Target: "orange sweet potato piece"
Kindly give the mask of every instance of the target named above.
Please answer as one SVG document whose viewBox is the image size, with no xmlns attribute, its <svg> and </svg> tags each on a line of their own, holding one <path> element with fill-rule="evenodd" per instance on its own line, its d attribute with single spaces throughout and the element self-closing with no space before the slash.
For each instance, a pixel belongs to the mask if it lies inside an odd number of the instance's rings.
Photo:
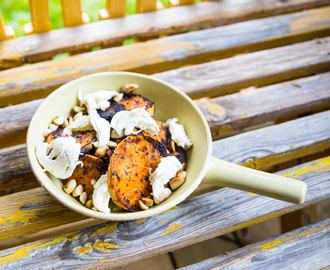
<svg viewBox="0 0 330 270">
<path fill-rule="evenodd" d="M 77 186 L 82 185 L 84 190 L 87 194 L 87 200 L 93 199 L 92 198 L 93 191 L 94 189 L 92 183 L 91 185 L 91 180 L 93 180 L 93 178 L 96 182 L 101 176 L 101 175 L 105 174 L 107 170 L 107 166 L 98 158 L 94 156 L 87 154 L 82 157 L 78 160 L 83 162 L 84 166 L 78 165 L 73 172 L 73 173 L 67 180 L 75 179 L 77 183 Z"/>
<path fill-rule="evenodd" d="M 76 143 L 80 143 L 81 144 L 81 148 L 80 150 L 81 154 L 85 154 L 89 153 L 93 150 L 93 146 L 92 142 L 94 142 L 97 140 L 96 133 L 94 130 L 89 130 L 87 131 L 79 131 L 73 132 L 72 137 L 74 137 L 76 141 Z M 58 137 L 62 136 L 63 130 L 63 128 L 58 128 L 58 129 L 54 131 L 47 136 L 46 141 L 48 144 Z"/>
<path fill-rule="evenodd" d="M 158 127 L 159 125 L 160 131 L 156 134 L 158 135 L 153 136 L 148 133 L 144 131 L 142 131 L 142 132 L 144 136 L 148 136 L 159 142 L 163 144 L 167 151 L 168 155 L 175 156 L 177 157 L 183 166 L 182 167 L 179 171 L 178 173 L 185 169 L 186 165 L 186 157 L 185 152 L 183 148 L 175 144 L 175 150 L 173 150 L 171 145 L 172 143 L 171 135 L 169 130 L 165 125 L 163 122 L 157 121 Z"/>
<path fill-rule="evenodd" d="M 120 104 L 124 106 L 125 110 L 131 110 L 137 108 L 146 107 L 147 112 L 151 115 L 149 116 L 153 116 L 155 110 L 153 105 L 154 103 L 148 99 L 140 95 L 130 93 L 132 94 L 124 94 L 123 98 L 118 102 Z"/>
<path fill-rule="evenodd" d="M 141 135 L 127 136 L 117 147 L 114 154 L 111 156 L 108 172 L 108 178 L 109 192 L 114 203 L 123 208 L 129 211 L 136 211 L 140 210 L 139 205 L 139 200 L 143 197 L 148 197 L 148 196 L 152 190 L 149 180 L 149 167 L 153 173 L 159 163 L 161 158 L 167 156 L 165 147 L 160 143 L 149 137 Z"/>
</svg>

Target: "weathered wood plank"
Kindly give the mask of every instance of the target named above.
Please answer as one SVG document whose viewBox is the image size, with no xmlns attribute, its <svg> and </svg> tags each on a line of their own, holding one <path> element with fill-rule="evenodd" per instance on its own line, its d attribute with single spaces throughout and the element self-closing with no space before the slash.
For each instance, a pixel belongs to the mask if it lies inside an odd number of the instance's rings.
<svg viewBox="0 0 330 270">
<path fill-rule="evenodd" d="M 55 268 L 75 265 L 76 268 L 86 269 L 96 266 L 108 268 L 126 264 L 131 262 L 163 253 L 240 229 L 306 206 L 322 201 L 330 197 L 330 172 L 329 168 L 330 158 L 325 159 L 301 165 L 281 173 L 304 181 L 308 186 L 308 191 L 306 201 L 303 205 L 296 205 L 265 197 L 227 188 L 187 200 L 171 210 L 148 219 L 128 222 L 111 222 L 39 241 L 6 250 L 0 252 L 0 266 L 4 266 L 8 269 L 26 269 L 32 266 L 43 269 L 49 268 L 50 265 Z"/>
<path fill-rule="evenodd" d="M 252 89 L 233 94 L 211 99 L 199 99 L 196 103 L 202 111 L 209 124 L 212 133 L 212 137 L 216 139 L 221 136 L 232 134 L 247 127 L 287 117 L 324 109 L 330 109 L 330 72 L 318 75 L 268 86 L 257 89 Z M 206 81 L 200 79 L 202 87 Z M 235 77 L 240 80 L 240 76 Z"/>
<path fill-rule="evenodd" d="M 96 46 L 107 47 L 111 47 L 115 44 L 131 38 L 144 39 L 151 38 L 157 35 L 168 35 L 224 25 L 260 18 L 329 5 L 330 0 L 293 0 L 289 1 L 267 0 L 258 1 L 256 0 L 236 0 L 235 2 L 229 1 L 213 1 L 201 3 L 197 5 L 188 5 L 149 13 L 132 15 L 127 17 L 101 21 L 83 25 L 75 28 L 69 28 L 54 30 L 48 33 L 46 33 L 13 39 L 13 40 L 0 43 L 0 68 L 9 68 L 19 66 L 25 63 L 33 63 L 46 60 L 59 53 L 79 51 L 83 50 L 90 49 Z"/>
<path fill-rule="evenodd" d="M 180 268 L 180 270 L 215 269 L 219 269 L 224 268 L 230 270 L 235 269 L 281 269 L 285 260 L 285 269 L 298 269 L 302 270 L 319 269 L 330 266 L 329 246 L 330 238 L 330 219 L 322 221 L 273 238 L 247 246 L 231 252 L 225 255 L 221 255 L 186 267 Z"/>
<path fill-rule="evenodd" d="M 210 127 L 214 139 L 232 134 L 247 127 L 303 113 L 308 113 L 314 110 L 329 109 L 330 105 L 330 73 L 326 73 L 286 82 L 270 86 L 211 99 L 201 99 L 196 102 L 199 107 L 202 111 Z M 35 111 L 43 100 L 37 100 L 3 108 L 0 108 L 0 142 L 0 148 L 8 147 L 25 142 L 26 130 Z M 200 91 L 209 86 L 207 80 L 200 79 L 198 85 Z M 220 89 L 225 80 L 218 79 L 220 81 L 215 81 Z M 189 93 L 190 84 L 184 90 Z M 202 79 L 203 74 L 195 74 L 195 78 L 200 75 Z M 237 75 L 235 78 L 239 81 L 241 78 Z M 235 86 L 235 80 L 231 83 Z"/>
<path fill-rule="evenodd" d="M 245 166 L 257 169 L 263 168 L 308 155 L 317 152 L 325 150 L 330 148 L 330 139 L 326 134 L 330 134 L 330 111 L 320 113 L 316 114 L 280 124 L 241 134 L 213 142 L 213 155 L 221 159 L 231 162 L 241 164 Z"/>
<path fill-rule="evenodd" d="M 175 36 L 166 37 L 148 42 L 138 43 L 127 46 L 101 50 L 74 56 L 56 61 L 48 61 L 36 64 L 3 71 L 0 74 L 0 107 L 9 104 L 16 104 L 35 99 L 44 97 L 59 86 L 71 80 L 89 74 L 106 71 L 121 70 L 140 72 L 148 74 L 181 66 L 187 64 L 202 62 L 223 57 L 229 52 L 233 53 L 242 52 L 247 49 L 254 50 L 295 42 L 301 38 L 309 38 L 325 34 L 323 26 L 330 29 L 330 21 L 322 17 L 320 18 L 310 12 L 280 16 L 228 26 L 193 32 Z M 326 70 L 330 68 L 328 51 L 330 42 L 330 38 L 325 38 L 321 40 L 314 40 L 268 51 L 262 51 L 257 54 L 250 54 L 223 60 L 219 64 L 218 69 L 230 66 L 232 76 L 240 72 L 245 75 L 236 87 L 245 86 L 250 83 L 243 80 L 253 72 L 265 72 L 265 77 L 258 84 L 269 84 L 284 80 L 291 79 L 317 72 Z M 287 28 L 288 25 L 300 20 L 310 18 L 312 32 L 308 32 L 309 26 L 305 24 L 306 30 L 302 36 L 299 28 Z M 193 97 L 202 95 L 216 95 L 222 92 L 227 92 L 234 87 L 230 86 L 219 91 L 211 88 L 208 93 L 191 93 Z M 281 72 L 271 72 L 272 77 L 263 65 L 270 61 L 278 66 L 275 70 L 286 70 Z M 260 57 L 258 64 L 263 64 L 261 68 L 256 70 L 255 65 L 256 57 Z M 295 70 L 291 65 L 297 62 L 304 68 Z M 235 64 L 244 62 L 243 70 L 237 70 Z M 207 71 L 208 64 L 198 71 L 208 75 Z M 222 74 L 228 74 L 229 70 L 222 70 Z M 307 59 L 314 56 L 314 63 Z M 177 73 L 181 74 L 187 69 L 182 69 Z M 193 82 L 193 73 L 190 78 L 189 82 Z M 314 22 L 323 22 L 320 26 Z M 278 26 L 283 23 L 284 29 Z M 282 60 L 288 64 L 283 65 Z M 256 35 L 260 38 L 257 42 Z M 299 29 L 298 33 L 293 29 Z M 227 36 L 225 40 L 222 35 Z M 184 77 L 188 76 L 184 73 Z"/>
<path fill-rule="evenodd" d="M 330 122 L 330 110 L 329 112 L 321 113 L 272 127 L 254 131 L 244 134 L 243 138 L 239 135 L 218 141 L 213 143 L 213 155 L 218 158 L 251 167 L 261 169 L 267 166 L 282 162 L 293 156 L 295 158 L 317 150 L 320 151 L 330 147 L 330 126 L 325 124 Z M 14 174 L 14 180 L 19 177 L 24 178 L 30 169 L 25 154 L 25 148 L 21 147 L 11 148 L 0 150 L 0 160 L 2 160 L 0 170 L 0 186 L 10 187 L 11 180 L 10 175 Z M 38 226 L 33 223 L 34 221 L 38 222 L 47 223 L 42 219 L 34 220 L 24 224 L 20 223 L 16 224 L 24 228 L 21 232 L 26 232 L 30 230 L 37 230 Z M 24 202 L 37 191 L 33 189 L 22 193 L 11 195 L 10 200 L 16 200 L 16 196 L 20 196 L 20 201 Z M 31 209 L 31 216 L 43 216 L 38 212 L 49 212 L 47 203 Z M 12 219 L 17 216 L 17 212 L 13 208 L 11 213 L 7 212 L 6 220 Z M 49 227 L 56 223 L 57 227 L 62 220 L 61 218 L 59 222 L 49 222 Z M 6 231 L 2 231 L 1 237 L 8 237 Z M 0 210 L 1 208 L 1 201 L 7 201 L 7 196 L 0 199 Z M 46 215 L 45 219 L 51 218 Z M 16 230 L 16 237 L 19 232 Z M 230 147 L 230 145 L 235 145 L 235 147 Z M 296 137 L 299 133 L 299 139 Z"/>
<path fill-rule="evenodd" d="M 330 41 L 329 37 L 318 40 L 305 42 L 283 47 L 261 51 L 220 60 L 172 70 L 156 74 L 154 76 L 170 83 L 181 89 L 188 95 L 193 98 L 208 97 L 223 95 L 233 93 L 252 86 L 260 87 L 315 74 L 319 72 L 330 70 L 330 55 L 328 54 Z M 203 81 L 203 86 L 202 90 L 198 85 Z"/>
<path fill-rule="evenodd" d="M 36 188 L 29 191 L 16 193 L 15 195 L 10 195 L 0 198 L 0 205 L 3 207 L 1 211 L 0 224 L 2 228 L 0 232 L 0 240 L 9 239 L 37 232 L 48 228 L 66 224 L 76 221 L 82 220 L 87 218 L 79 214 L 74 212 L 64 206 L 58 204 L 58 202 L 46 193 L 43 188 Z M 31 226 L 23 226 L 28 224 Z"/>
</svg>

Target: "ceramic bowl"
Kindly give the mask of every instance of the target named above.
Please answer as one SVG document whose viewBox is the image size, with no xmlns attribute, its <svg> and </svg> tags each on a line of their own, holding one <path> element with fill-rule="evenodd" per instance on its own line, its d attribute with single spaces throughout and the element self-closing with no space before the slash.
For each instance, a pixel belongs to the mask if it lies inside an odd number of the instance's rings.
<svg viewBox="0 0 330 270">
<path fill-rule="evenodd" d="M 48 96 L 36 111 L 30 123 L 27 135 L 27 152 L 32 171 L 39 182 L 48 192 L 62 204 L 75 211 L 89 217 L 108 220 L 131 220 L 149 217 L 163 212 L 175 206 L 184 200 L 198 187 L 201 182 L 236 188 L 295 203 L 303 203 L 307 190 L 306 186 L 303 182 L 250 169 L 220 160 L 212 157 L 212 139 L 208 125 L 202 113 L 190 98 L 172 85 L 150 76 L 127 72 L 105 72 L 86 76 L 67 83 L 56 90 Z M 43 171 L 36 157 L 36 148 L 44 139 L 42 133 L 57 115 L 69 116 L 74 105 L 78 105 L 77 92 L 80 87 L 83 95 L 100 90 L 120 90 L 123 85 L 128 83 L 140 85 L 135 92 L 142 95 L 153 101 L 156 111 L 154 119 L 162 121 L 175 117 L 179 119 L 179 123 L 183 125 L 193 145 L 186 153 L 187 157 L 187 175 L 186 182 L 179 188 L 163 203 L 137 212 L 113 211 L 109 214 L 91 210 L 80 203 L 70 195 L 66 194 L 62 189 L 64 181 L 53 177 L 50 173 Z"/>
</svg>

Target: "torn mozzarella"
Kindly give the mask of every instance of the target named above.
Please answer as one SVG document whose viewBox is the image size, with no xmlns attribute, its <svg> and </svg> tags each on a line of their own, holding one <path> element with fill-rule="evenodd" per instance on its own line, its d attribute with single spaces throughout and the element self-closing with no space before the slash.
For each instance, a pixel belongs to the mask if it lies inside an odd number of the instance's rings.
<svg viewBox="0 0 330 270">
<path fill-rule="evenodd" d="M 176 174 L 182 167 L 182 165 L 178 159 L 176 157 L 172 156 L 168 156 L 168 157 L 163 158 L 162 157 L 160 162 L 154 172 L 149 176 L 149 180 L 152 186 L 152 190 L 155 201 L 159 201 L 160 202 L 164 200 L 164 198 L 168 198 L 168 192 L 169 192 L 168 188 L 164 188 L 164 185 L 168 183 L 170 179 L 172 179 Z"/>
<path fill-rule="evenodd" d="M 73 130 L 74 131 L 81 130 L 92 130 L 93 128 L 90 121 L 90 117 L 88 114 L 87 116 L 83 116 L 79 118 L 78 118 L 65 128 L 62 135 L 64 136 L 68 135 L 72 135 Z"/>
<path fill-rule="evenodd" d="M 171 119 L 168 119 L 165 124 L 168 127 L 171 134 L 171 137 L 174 142 L 179 146 L 184 147 L 182 148 L 187 149 L 189 145 L 190 147 L 191 142 L 186 133 L 184 129 L 183 125 L 177 123 L 178 119 L 179 118 L 175 118 Z"/>
<path fill-rule="evenodd" d="M 92 197 L 93 201 L 93 205 L 100 211 L 106 213 L 110 213 L 109 203 L 110 197 L 111 199 L 110 193 L 108 189 L 108 185 L 107 183 L 108 179 L 108 175 L 107 173 L 103 175 L 99 179 L 94 186 L 94 189 Z"/>
<path fill-rule="evenodd" d="M 116 91 L 112 91 L 100 90 L 98 91 L 93 93 L 87 94 L 83 97 L 80 89 L 79 88 L 78 93 L 78 98 L 80 102 L 80 106 L 85 105 L 89 109 L 101 109 L 103 112 L 108 106 L 109 108 L 110 104 L 109 100 L 118 95 L 120 93 Z"/>
<path fill-rule="evenodd" d="M 105 119 L 100 117 L 97 112 L 97 108 L 103 111 L 110 106 L 109 100 L 120 93 L 116 91 L 110 91 L 100 90 L 94 93 L 88 94 L 82 97 L 81 89 L 79 89 L 78 94 L 78 98 L 80 101 L 80 105 L 85 104 L 90 118 L 90 122 L 93 128 L 97 134 L 97 141 L 92 144 L 96 147 L 101 147 L 106 146 L 110 138 L 110 126 L 109 122 Z"/>
<path fill-rule="evenodd" d="M 72 137 L 59 137 L 54 140 L 49 144 L 45 142 L 39 144 L 36 150 L 36 155 L 40 164 L 48 171 L 56 177 L 61 179 L 65 179 L 71 176 L 74 170 L 78 164 L 82 164 L 82 162 L 78 161 L 79 157 L 80 149 L 80 144 Z M 51 152 L 48 154 L 46 153 Z M 51 149 L 51 151 L 48 150 Z"/>
<path fill-rule="evenodd" d="M 120 111 L 115 114 L 111 121 L 110 125 L 117 133 L 119 137 L 126 136 L 133 134 L 138 134 L 142 129 L 152 135 L 156 135 L 159 131 L 159 127 L 156 122 L 149 114 L 144 107 L 140 108 L 137 108 L 130 111 Z M 138 128 L 138 131 L 134 131 L 134 128 Z"/>
<path fill-rule="evenodd" d="M 96 110 L 90 110 L 90 120 L 93 127 L 97 134 L 97 141 L 92 143 L 94 144 L 93 145 L 98 148 L 101 147 L 106 146 L 110 139 L 110 126 L 109 122 L 105 119 L 100 117 Z"/>
</svg>

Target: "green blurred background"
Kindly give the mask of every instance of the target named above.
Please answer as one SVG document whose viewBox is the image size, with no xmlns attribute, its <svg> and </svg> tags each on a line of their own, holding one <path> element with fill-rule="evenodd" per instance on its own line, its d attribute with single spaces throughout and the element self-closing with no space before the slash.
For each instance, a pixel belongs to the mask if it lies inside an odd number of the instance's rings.
<svg viewBox="0 0 330 270">
<path fill-rule="evenodd" d="M 24 24 L 31 22 L 31 18 L 29 10 L 29 0 L 0 0 L 0 9 L 5 25 L 11 25 L 14 29 L 15 33 L 15 37 L 24 36 L 24 32 L 23 28 Z M 62 15 L 61 0 L 48 0 L 49 4 L 50 16 L 52 29 L 56 29 L 63 28 L 64 26 Z M 81 0 L 83 12 L 87 12 L 90 18 L 90 21 L 93 22 L 98 21 L 98 11 L 106 6 L 106 0 Z M 126 15 L 130 15 L 135 13 L 135 4 L 136 0 L 127 0 L 126 9 Z M 67 53 L 63 53 L 53 57 L 53 59 L 59 59 L 64 58 L 70 55 Z M 136 41 L 134 39 L 124 40 L 123 45 L 133 44 Z M 166 9 L 168 5 L 168 0 L 160 0 Z M 196 0 L 197 4 L 203 0 Z M 92 50 L 96 50 L 99 48 L 95 48 Z"/>
<path fill-rule="evenodd" d="M 29 10 L 29 0 L 0 0 L 0 10 L 2 14 L 4 21 L 6 25 L 11 25 L 14 29 L 16 37 L 24 36 L 23 25 L 31 21 Z M 88 12 L 91 22 L 98 21 L 98 12 L 100 9 L 105 8 L 106 0 L 81 0 L 83 12 Z M 58 29 L 64 27 L 61 10 L 61 0 L 49 0 L 49 5 L 50 13 L 52 29 Z M 135 0 L 127 0 L 126 15 L 135 14 Z M 160 0 L 166 8 L 169 0 Z"/>
</svg>

